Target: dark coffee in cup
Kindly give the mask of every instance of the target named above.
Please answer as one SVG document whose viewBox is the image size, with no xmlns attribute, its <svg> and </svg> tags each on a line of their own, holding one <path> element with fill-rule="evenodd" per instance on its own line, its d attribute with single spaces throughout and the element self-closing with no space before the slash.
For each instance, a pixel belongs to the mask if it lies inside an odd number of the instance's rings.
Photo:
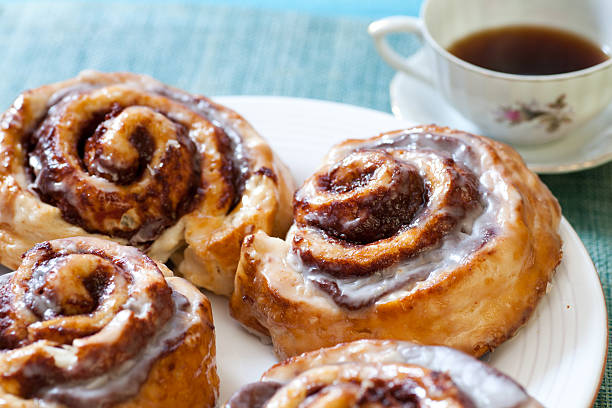
<svg viewBox="0 0 612 408">
<path fill-rule="evenodd" d="M 450 53 L 467 62 L 491 70 L 505 73 L 523 75 L 548 75 L 565 73 L 581 70 L 598 64 L 607 60 L 610 56 L 603 51 L 601 46 L 582 36 L 570 31 L 545 26 L 527 25 L 514 25 L 479 31 L 455 41 L 448 49 Z"/>
</svg>

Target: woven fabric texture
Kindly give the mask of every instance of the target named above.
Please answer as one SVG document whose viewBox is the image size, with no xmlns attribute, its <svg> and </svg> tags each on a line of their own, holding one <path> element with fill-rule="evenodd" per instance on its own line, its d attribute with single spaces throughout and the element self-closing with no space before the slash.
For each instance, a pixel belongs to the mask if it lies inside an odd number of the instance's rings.
<svg viewBox="0 0 612 408">
<path fill-rule="evenodd" d="M 214 95 L 242 94 L 279 95 L 325 99 L 389 111 L 388 86 L 394 72 L 379 59 L 366 32 L 368 20 L 362 17 L 327 17 L 295 12 L 267 11 L 247 7 L 175 2 L 67 2 L 57 1 L 35 2 L 0 2 L 0 40 L 3 56 L 0 60 L 0 109 L 4 110 L 22 90 L 69 78 L 86 68 L 109 71 L 123 70 L 149 74 L 165 82 L 193 92 Z M 612 270 L 612 163 L 590 170 L 572 174 L 541 177 L 561 202 L 564 214 L 583 240 L 599 271 L 607 303 L 611 306 Z M 595 407 L 612 406 L 612 371 L 608 365 Z M 395 39 L 404 51 L 418 47 L 413 38 Z"/>
</svg>

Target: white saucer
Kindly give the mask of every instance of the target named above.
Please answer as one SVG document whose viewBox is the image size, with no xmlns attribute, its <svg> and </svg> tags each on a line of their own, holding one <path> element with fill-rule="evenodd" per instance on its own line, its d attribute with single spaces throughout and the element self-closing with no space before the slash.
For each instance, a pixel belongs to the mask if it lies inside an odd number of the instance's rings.
<svg viewBox="0 0 612 408">
<path fill-rule="evenodd" d="M 491 353 L 489 363 L 518 381 L 536 398 L 547 407 L 570 408 L 591 406 L 599 388 L 606 356 L 607 336 L 607 319 L 605 301 L 597 272 L 578 235 L 564 217 L 560 226 L 560 233 L 563 240 L 563 258 L 553 279 L 550 291 L 538 305 L 532 317 L 516 336 Z M 240 96 L 212 98 L 242 114 L 269 142 L 272 147 L 289 167 L 298 185 L 313 172 L 332 145 L 348 138 L 366 138 L 385 131 L 411 125 L 385 113 L 343 104 L 305 99 L 277 97 Z M 262 344 L 256 337 L 246 332 L 229 316 L 227 299 L 210 294 L 216 328 L 218 369 L 221 380 L 221 403 L 225 402 L 231 394 L 247 383 L 257 380 L 261 374 L 277 361 L 271 346 Z"/>
<path fill-rule="evenodd" d="M 573 131 L 563 139 L 535 147 L 529 146 L 512 146 L 520 153 L 530 169 L 541 174 L 553 174 L 573 172 L 590 168 L 600 165 L 612 160 L 612 103 L 607 109 L 587 124 Z M 412 122 L 423 124 L 435 124 L 463 130 L 475 133 L 481 133 L 475 125 L 450 106 L 438 91 L 426 83 L 402 73 L 397 73 L 390 84 L 390 95 L 392 111 L 396 117 Z"/>
</svg>

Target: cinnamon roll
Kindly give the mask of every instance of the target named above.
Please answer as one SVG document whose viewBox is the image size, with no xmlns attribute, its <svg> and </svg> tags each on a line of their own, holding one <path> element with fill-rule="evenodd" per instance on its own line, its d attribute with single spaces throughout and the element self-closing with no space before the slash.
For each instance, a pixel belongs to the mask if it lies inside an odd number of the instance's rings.
<svg viewBox="0 0 612 408">
<path fill-rule="evenodd" d="M 519 384 L 493 368 L 457 350 L 439 346 L 422 346 L 400 341 L 361 340 L 303 354 L 280 363 L 264 373 L 260 381 L 243 387 L 226 403 L 225 408 L 350 407 L 459 407 L 482 408 L 530 408 L 542 407 L 536 400 L 529 396 Z"/>
<path fill-rule="evenodd" d="M 231 314 L 251 330 L 270 336 L 279 356 L 289 356 L 343 342 L 366 338 L 407 340 L 422 344 L 451 346 L 476 356 L 489 351 L 514 334 L 526 321 L 543 295 L 561 258 L 561 241 L 558 232 L 560 209 L 556 200 L 535 174 L 528 170 L 517 153 L 506 145 L 478 136 L 433 126 L 425 126 L 390 132 L 365 140 L 349 140 L 333 147 L 319 170 L 303 184 L 294 197 L 294 222 L 285 241 L 258 232 L 245 239 L 231 303 Z"/>
<path fill-rule="evenodd" d="M 291 219 L 290 208 L 293 189 L 289 174 L 264 141 L 242 117 L 202 96 L 196 96 L 165 85 L 149 77 L 126 73 L 85 72 L 73 79 L 24 92 L 0 119 L 0 262 L 11 268 L 18 267 L 21 254 L 37 242 L 72 236 L 95 235 L 140 247 L 157 260 L 164 262 L 171 256 L 178 272 L 197 285 L 225 295 L 230 295 L 243 237 L 259 229 L 278 236 L 285 234 Z"/>
<path fill-rule="evenodd" d="M 0 276 L 0 405 L 15 407 L 152 407 L 191 406 L 214 407 L 218 391 L 219 380 L 216 373 L 214 331 L 210 303 L 196 288 L 184 279 L 175 276 L 162 264 L 156 262 L 135 248 L 120 245 L 114 242 L 90 237 L 75 237 L 39 243 L 26 253 L 17 271 Z"/>
</svg>

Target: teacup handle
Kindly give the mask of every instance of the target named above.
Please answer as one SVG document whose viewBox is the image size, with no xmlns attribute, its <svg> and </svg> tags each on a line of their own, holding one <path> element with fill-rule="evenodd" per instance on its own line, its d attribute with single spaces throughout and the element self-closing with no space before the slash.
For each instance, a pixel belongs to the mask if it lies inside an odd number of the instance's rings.
<svg viewBox="0 0 612 408">
<path fill-rule="evenodd" d="M 371 23 L 368 28 L 368 32 L 373 39 L 378 52 L 385 61 L 393 68 L 407 73 L 415 77 L 421 81 L 433 85 L 433 81 L 431 77 L 425 75 L 421 72 L 417 70 L 409 63 L 409 59 L 402 56 L 391 47 L 385 38 L 388 34 L 401 32 L 406 33 L 414 33 L 423 43 L 423 27 L 422 22 L 419 18 L 407 16 L 393 16 L 377 20 Z"/>
</svg>

